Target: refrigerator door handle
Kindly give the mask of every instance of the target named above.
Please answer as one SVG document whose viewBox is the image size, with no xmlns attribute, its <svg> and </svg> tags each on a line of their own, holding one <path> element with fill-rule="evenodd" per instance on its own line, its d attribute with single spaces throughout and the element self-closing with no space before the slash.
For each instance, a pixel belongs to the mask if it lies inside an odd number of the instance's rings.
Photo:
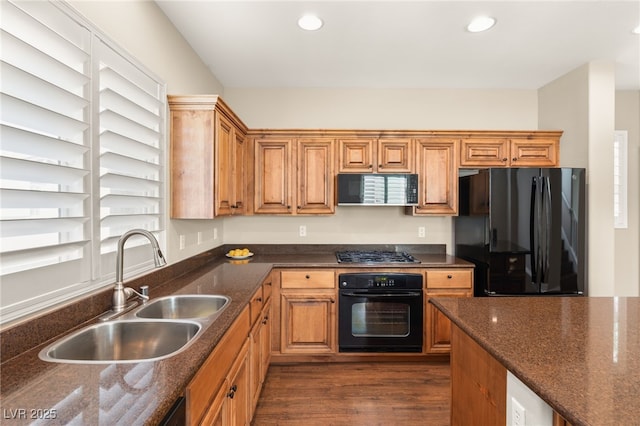
<svg viewBox="0 0 640 426">
<path fill-rule="evenodd" d="M 551 226 L 552 217 L 551 204 L 552 206 L 550 182 L 549 178 L 542 178 L 545 179 L 544 192 L 544 211 L 545 215 L 544 219 L 545 233 L 545 243 L 544 250 L 545 254 L 544 267 L 544 277 L 546 282 L 550 281 L 549 280 L 549 274 L 551 251 Z"/>
<path fill-rule="evenodd" d="M 544 255 L 543 248 L 544 247 L 542 239 L 543 235 L 543 224 L 542 220 L 543 214 L 542 197 L 543 185 L 543 181 L 541 177 L 534 177 L 533 190 L 534 188 L 534 200 L 532 208 L 534 211 L 534 218 L 532 222 L 533 231 L 533 247 L 532 254 L 533 274 L 534 282 L 540 292 L 540 289 L 542 281 L 543 269 L 543 259 Z"/>
</svg>

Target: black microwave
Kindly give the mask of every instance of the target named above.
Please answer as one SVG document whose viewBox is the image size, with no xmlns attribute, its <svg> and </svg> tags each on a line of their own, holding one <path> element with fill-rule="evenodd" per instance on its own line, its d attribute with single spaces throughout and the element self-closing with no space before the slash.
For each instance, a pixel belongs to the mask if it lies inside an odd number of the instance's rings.
<svg viewBox="0 0 640 426">
<path fill-rule="evenodd" d="M 337 188 L 338 200 L 338 205 L 395 206 L 409 206 L 418 204 L 418 174 L 338 174 L 337 178 L 338 182 Z"/>
</svg>

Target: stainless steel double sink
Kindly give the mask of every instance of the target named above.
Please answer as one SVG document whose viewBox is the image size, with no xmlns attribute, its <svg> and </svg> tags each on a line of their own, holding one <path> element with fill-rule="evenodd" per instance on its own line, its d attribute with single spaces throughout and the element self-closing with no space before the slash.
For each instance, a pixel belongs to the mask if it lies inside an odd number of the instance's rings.
<svg viewBox="0 0 640 426">
<path fill-rule="evenodd" d="M 94 364 L 107 363 L 128 363 L 148 361 L 155 361 L 173 356 L 186 349 L 222 312 L 229 305 L 230 297 L 220 295 L 173 295 L 152 300 L 119 319 L 87 326 L 54 342 L 40 351 L 39 356 L 42 360 L 52 362 Z"/>
</svg>

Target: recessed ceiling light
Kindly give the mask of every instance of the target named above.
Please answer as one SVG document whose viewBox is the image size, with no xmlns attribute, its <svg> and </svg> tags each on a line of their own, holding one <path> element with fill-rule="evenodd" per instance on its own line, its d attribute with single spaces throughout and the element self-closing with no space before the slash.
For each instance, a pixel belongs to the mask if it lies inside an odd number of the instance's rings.
<svg viewBox="0 0 640 426">
<path fill-rule="evenodd" d="M 497 19 L 487 16 L 478 16 L 472 20 L 470 24 L 466 27 L 469 32 L 480 32 L 485 31 L 489 29 L 495 25 Z"/>
<path fill-rule="evenodd" d="M 634 30 L 633 28 L 632 32 L 637 35 L 640 35 L 640 25 L 638 25 Z"/>
<path fill-rule="evenodd" d="M 298 19 L 298 26 L 304 30 L 313 31 L 317 30 L 321 28 L 323 24 L 323 22 L 320 18 L 315 15 L 307 14 Z"/>
</svg>

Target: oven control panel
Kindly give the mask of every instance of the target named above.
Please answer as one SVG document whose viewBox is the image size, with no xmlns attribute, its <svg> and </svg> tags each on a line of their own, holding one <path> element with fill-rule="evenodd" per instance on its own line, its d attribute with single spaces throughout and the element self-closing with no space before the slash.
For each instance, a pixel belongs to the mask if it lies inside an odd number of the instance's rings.
<svg viewBox="0 0 640 426">
<path fill-rule="evenodd" d="M 396 273 L 347 273 L 339 275 L 339 287 L 345 289 L 421 289 L 423 285 L 423 276 L 420 274 Z"/>
</svg>

